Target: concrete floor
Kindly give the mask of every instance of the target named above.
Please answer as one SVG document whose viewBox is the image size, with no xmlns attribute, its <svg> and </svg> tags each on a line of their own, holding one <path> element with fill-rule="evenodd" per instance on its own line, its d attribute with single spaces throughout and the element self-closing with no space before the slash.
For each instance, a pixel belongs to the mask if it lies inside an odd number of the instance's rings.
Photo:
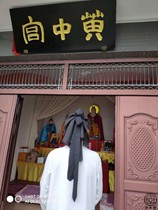
<svg viewBox="0 0 158 210">
<path fill-rule="evenodd" d="M 14 203 L 6 203 L 6 205 L 5 205 L 3 210 L 41 210 L 41 208 L 39 204 L 30 204 L 22 203 L 18 203 L 12 202 Z M 96 209 L 97 210 L 99 210 L 99 206 L 97 204 Z"/>
<path fill-rule="evenodd" d="M 5 205 L 3 210 L 23 210 L 21 209 L 26 210 L 41 210 L 41 208 L 39 204 L 30 204 L 22 203 L 18 203 L 12 202 L 14 203 L 6 203 L 6 205 Z"/>
</svg>

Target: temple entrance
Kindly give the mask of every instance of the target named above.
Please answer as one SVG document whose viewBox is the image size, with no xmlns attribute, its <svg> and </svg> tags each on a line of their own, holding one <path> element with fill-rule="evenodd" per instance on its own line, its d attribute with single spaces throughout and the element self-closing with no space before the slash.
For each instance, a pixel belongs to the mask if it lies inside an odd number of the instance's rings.
<svg viewBox="0 0 158 210">
<path fill-rule="evenodd" d="M 73 103 L 68 105 L 66 109 L 61 110 L 59 113 L 53 114 L 53 119 L 55 123 L 57 130 L 61 131 L 61 125 L 69 109 L 74 110 L 79 106 L 88 114 L 92 104 L 97 105 L 100 109 L 99 113 L 102 117 L 104 130 L 105 140 L 114 142 L 113 128 L 115 127 L 115 138 L 116 136 L 115 145 L 115 188 L 114 192 L 115 196 L 114 200 L 115 204 L 114 208 L 117 210 L 127 209 L 134 209 L 137 207 L 143 208 L 152 207 L 157 208 L 157 169 L 157 135 L 158 135 L 157 130 L 157 111 L 158 101 L 157 97 L 147 96 L 138 97 L 128 96 L 117 96 L 115 102 L 115 97 L 103 96 L 75 96 Z M 25 173 L 25 171 L 29 168 L 24 165 L 28 162 L 26 161 L 18 161 L 18 158 L 26 158 L 26 155 L 19 155 L 20 149 L 23 154 L 28 152 L 29 147 L 34 149 L 35 139 L 31 141 L 33 117 L 37 103 L 37 96 L 23 95 L 24 100 L 17 139 L 12 170 L 10 178 L 10 183 L 15 184 L 8 188 L 8 196 L 12 190 L 16 193 L 21 191 L 26 185 L 31 184 L 38 187 L 40 174 L 42 169 L 37 169 L 34 175 L 31 174 L 35 167 L 30 167 L 30 171 Z M 16 197 L 20 200 L 5 204 L 3 209 L 8 210 L 9 206 L 13 209 L 13 203 L 17 208 L 17 204 L 21 208 L 26 202 L 26 200 L 21 200 L 21 197 Z M 41 125 L 47 124 L 49 117 L 38 123 L 38 128 L 40 131 Z M 40 150 L 43 154 L 47 154 L 52 148 L 44 147 Z M 29 205 L 28 200 L 35 197 L 25 197 L 27 198 L 27 206 L 35 205 L 35 208 L 41 208 L 36 204 Z M 17 184 L 14 180 L 18 180 L 18 175 L 25 179 Z M 108 193 L 113 191 L 109 181 L 108 184 Z M 108 177 L 113 177 L 111 168 L 107 168 L 105 169 L 112 174 Z M 34 164 L 42 166 L 43 163 L 35 163 L 29 162 L 30 165 Z M 104 203 L 105 207 L 109 208 L 108 203 Z M 42 155 L 40 161 L 45 160 Z M 2 106 L 0 110 L 5 110 Z M 23 181 L 25 181 L 25 185 L 23 185 Z M 33 179 L 30 181 L 26 179 Z M 20 162 L 24 163 L 20 165 Z M 108 154 L 110 153 L 103 151 Z"/>
<path fill-rule="evenodd" d="M 39 182 L 43 170 L 45 159 L 50 151 L 55 148 L 62 145 L 62 133 L 63 125 L 66 115 L 75 111 L 76 109 L 81 108 L 87 117 L 96 114 L 98 125 L 94 126 L 94 130 L 90 132 L 89 137 L 90 141 L 89 146 L 90 149 L 96 151 L 100 156 L 102 160 L 103 172 L 103 192 L 104 194 L 101 205 L 105 205 L 109 208 L 113 208 L 114 202 L 114 187 L 115 147 L 114 137 L 115 117 L 115 96 L 67 96 L 25 95 L 20 95 L 23 99 L 23 104 L 15 149 L 13 162 L 8 187 L 6 198 L 7 199 L 9 195 L 13 197 L 14 201 L 10 203 L 6 202 L 4 206 L 5 210 L 17 208 L 22 208 L 23 204 L 27 204 L 25 208 L 33 206 L 38 209 L 40 209 L 39 202 L 39 195 L 35 192 L 39 193 Z M 53 135 L 57 133 L 58 139 L 53 139 L 43 142 L 41 136 L 43 132 L 52 117 L 56 129 L 53 133 Z M 102 123 L 102 133 L 99 129 L 100 123 Z M 61 143 L 57 147 L 57 143 L 55 140 Z M 35 194 L 28 194 L 33 190 Z M 93 112 L 94 106 L 96 109 L 96 113 Z M 98 118 L 100 122 L 98 124 Z"/>
<path fill-rule="evenodd" d="M 38 186 L 39 178 L 43 168 L 37 168 L 36 173 L 31 173 L 36 167 L 33 166 L 26 174 L 25 171 L 28 167 L 21 163 L 28 162 L 32 165 L 29 161 L 38 160 L 35 164 L 42 166 L 49 151 L 53 149 L 49 144 L 45 143 L 40 151 L 34 151 L 35 147 L 38 148 L 38 136 L 40 136 L 42 129 L 52 117 L 57 129 L 55 134 L 59 137 L 66 114 L 79 107 L 88 115 L 93 106 L 98 109 L 103 122 L 104 140 L 106 144 L 98 145 L 100 134 L 97 126 L 93 126 L 93 131 L 91 135 L 90 147 L 95 149 L 110 150 L 109 141 L 113 142 L 112 149 L 114 149 L 114 159 L 106 157 L 100 153 L 101 157 L 104 161 L 106 182 L 104 186 L 108 191 L 109 194 L 114 191 L 115 196 L 114 203 L 115 210 L 142 209 L 145 207 L 155 207 L 157 199 L 156 189 L 157 173 L 157 164 L 155 166 L 157 146 L 156 140 L 157 136 L 157 119 L 158 115 L 156 111 L 157 105 L 157 89 L 158 79 L 157 75 L 158 67 L 157 59 L 151 59 L 146 60 L 136 59 L 125 59 L 127 60 L 115 59 L 94 61 L 69 61 L 46 62 L 27 64 L 29 63 L 18 63 L 6 65 L 0 65 L 1 94 L 9 94 L 6 98 L 10 95 L 19 94 L 24 98 L 24 102 L 20 120 L 12 168 L 9 181 L 18 180 L 18 176 L 30 182 L 34 181 L 34 186 Z M 54 107 L 51 114 L 43 108 L 36 113 L 37 104 L 47 100 L 40 98 L 45 96 L 54 97 L 50 103 L 47 103 L 47 107 Z M 13 209 L 12 204 L 19 205 L 21 210 L 26 202 L 20 196 L 17 200 L 8 204 Z M 7 155 L 7 147 L 9 143 L 3 137 L 2 145 L 7 144 L 4 151 L 3 164 Z M 4 204 L 6 204 L 7 193 L 2 198 L 2 209 L 8 210 Z M 62 110 L 61 106 L 66 102 L 65 98 L 63 103 L 62 96 L 70 97 L 70 102 L 67 103 Z M 34 149 L 33 154 L 25 161 L 27 157 L 26 153 L 30 153 L 30 149 Z M 21 186 L 16 188 L 16 193 L 25 187 L 21 182 Z M 103 205 L 107 209 L 112 207 L 107 205 L 107 197 L 105 197 L 106 201 Z M 9 108 L 15 107 L 16 103 L 11 101 Z M 111 159 L 115 165 L 115 170 L 113 170 L 113 165 L 108 164 Z M 1 111 L 5 113 L 5 105 L 2 104 Z M 13 125 L 13 119 L 10 118 L 9 123 Z M 56 137 L 51 139 L 55 145 Z M 33 203 L 34 207 L 39 208 L 39 205 Z M 7 129 L 6 123 L 1 129 Z M 5 174 L 1 169 L 1 177 Z M 14 183 L 13 189 L 18 185 Z M 8 130 L 9 136 L 12 130 Z M 148 140 L 151 146 L 148 148 Z M 27 180 L 28 177 L 35 180 Z M 110 203 L 113 198 L 109 197 Z M 115 184 L 114 181 L 114 172 L 115 171 Z M 7 184 L 3 182 L 3 187 Z M 141 151 L 138 147 L 143 148 Z"/>
</svg>

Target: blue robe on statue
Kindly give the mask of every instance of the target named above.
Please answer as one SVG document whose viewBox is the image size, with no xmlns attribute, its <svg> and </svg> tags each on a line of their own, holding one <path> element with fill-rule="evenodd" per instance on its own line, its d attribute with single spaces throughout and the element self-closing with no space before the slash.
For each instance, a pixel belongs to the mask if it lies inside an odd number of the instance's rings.
<svg viewBox="0 0 158 210">
<path fill-rule="evenodd" d="M 43 143 L 48 141 L 49 139 L 47 138 L 51 137 L 52 132 L 53 133 L 56 133 L 56 128 L 55 124 L 49 125 L 51 124 L 49 124 L 45 126 L 41 133 L 39 140 L 39 142 L 43 142 Z"/>
</svg>

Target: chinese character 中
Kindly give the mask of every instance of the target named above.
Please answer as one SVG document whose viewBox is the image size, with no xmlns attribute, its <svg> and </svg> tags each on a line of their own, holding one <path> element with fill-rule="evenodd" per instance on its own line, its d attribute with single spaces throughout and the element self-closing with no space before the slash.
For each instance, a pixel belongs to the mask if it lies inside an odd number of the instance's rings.
<svg viewBox="0 0 158 210">
<path fill-rule="evenodd" d="M 71 26 L 72 28 L 71 24 L 67 23 L 64 23 L 64 19 L 63 18 L 59 18 L 59 24 L 55 25 L 53 25 L 53 31 L 55 35 L 61 35 L 61 40 L 65 40 L 65 34 L 69 34 L 71 30 Z"/>
<path fill-rule="evenodd" d="M 99 41 L 101 41 L 103 38 L 101 34 L 102 30 L 103 32 L 104 26 L 104 20 L 99 19 L 104 17 L 104 14 L 98 10 L 96 10 L 96 13 L 89 14 L 88 12 L 84 13 L 86 14 L 81 16 L 81 20 L 83 21 L 83 28 L 86 33 L 87 33 L 86 39 L 88 42 L 91 38 L 93 34 L 91 33 L 95 33 L 96 36 Z"/>
<path fill-rule="evenodd" d="M 22 31 L 24 40 L 27 45 L 29 41 L 36 40 L 41 40 L 39 41 L 44 42 L 44 28 L 41 22 L 35 21 L 37 22 L 33 22 L 33 18 L 30 16 L 28 16 L 29 22 L 29 23 L 22 25 Z"/>
</svg>

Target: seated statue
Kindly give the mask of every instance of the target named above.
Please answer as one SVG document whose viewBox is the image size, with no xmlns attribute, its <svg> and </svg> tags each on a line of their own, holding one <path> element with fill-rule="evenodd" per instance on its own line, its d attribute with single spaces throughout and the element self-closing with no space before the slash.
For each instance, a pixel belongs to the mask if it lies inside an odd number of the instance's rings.
<svg viewBox="0 0 158 210">
<path fill-rule="evenodd" d="M 102 123 L 102 119 L 100 115 L 98 115 L 100 114 L 96 112 L 96 107 L 94 106 L 92 106 L 90 113 L 88 115 L 88 122 L 89 136 L 90 138 L 94 138 L 102 140 L 104 140 L 104 136 Z"/>
<path fill-rule="evenodd" d="M 41 145 L 47 142 L 48 143 L 50 143 L 52 139 L 52 134 L 55 133 L 56 133 L 56 127 L 53 119 L 52 118 L 49 120 L 49 124 L 46 125 L 42 131 L 39 139 L 38 143 L 42 144 Z"/>
</svg>

